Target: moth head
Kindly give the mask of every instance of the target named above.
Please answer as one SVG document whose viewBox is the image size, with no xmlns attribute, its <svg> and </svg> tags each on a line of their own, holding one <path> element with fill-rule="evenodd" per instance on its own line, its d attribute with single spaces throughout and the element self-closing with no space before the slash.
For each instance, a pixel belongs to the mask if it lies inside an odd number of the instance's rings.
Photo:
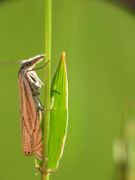
<svg viewBox="0 0 135 180">
<path fill-rule="evenodd" d="M 32 70 L 36 65 L 37 64 L 42 61 L 45 55 L 46 54 L 40 54 L 42 55 L 38 55 L 33 57 L 26 60 L 23 60 L 21 63 L 21 69 L 24 68 L 22 69 Z"/>
</svg>

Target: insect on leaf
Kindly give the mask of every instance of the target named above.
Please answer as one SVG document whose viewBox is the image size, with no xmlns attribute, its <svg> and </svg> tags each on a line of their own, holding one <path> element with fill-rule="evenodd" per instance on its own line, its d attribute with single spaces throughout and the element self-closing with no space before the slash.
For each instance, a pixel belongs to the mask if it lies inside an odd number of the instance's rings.
<svg viewBox="0 0 135 180">
<path fill-rule="evenodd" d="M 51 91 L 51 97 L 53 101 L 54 99 L 54 109 L 51 113 L 50 118 L 50 131 L 48 147 L 48 170 L 53 170 L 58 168 L 59 161 L 62 155 L 64 147 L 67 132 L 68 118 L 68 90 L 67 71 L 65 58 L 65 54 L 63 51 L 61 59 L 55 74 L 52 82 Z"/>
</svg>

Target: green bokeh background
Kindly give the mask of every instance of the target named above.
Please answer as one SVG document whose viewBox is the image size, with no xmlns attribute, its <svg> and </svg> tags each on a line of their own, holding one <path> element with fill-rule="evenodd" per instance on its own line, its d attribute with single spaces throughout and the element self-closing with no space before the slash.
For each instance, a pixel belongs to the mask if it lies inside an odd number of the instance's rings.
<svg viewBox="0 0 135 180">
<path fill-rule="evenodd" d="M 69 123 L 68 134 L 64 154 L 57 172 L 51 176 L 51 180 L 112 180 L 115 175 L 115 168 L 112 155 L 113 143 L 116 138 L 120 136 L 122 127 L 122 119 L 125 100 L 128 96 L 135 98 L 135 22 L 133 14 L 111 3 L 102 1 L 80 0 L 53 0 L 52 51 L 52 75 L 54 72 L 62 51 L 66 50 L 68 68 L 69 84 Z M 22 155 L 19 110 L 19 103 L 17 77 L 19 65 L 12 65 L 5 68 L 0 68 L 0 180 L 5 180 L 9 179 L 18 180 L 35 180 L 41 178 L 35 175 L 34 163 L 33 158 L 28 158 Z M 9 0 L 0 2 L 0 61 L 22 59 L 33 56 L 40 53 L 44 53 L 44 0 Z M 43 80 L 43 71 L 37 72 Z"/>
</svg>

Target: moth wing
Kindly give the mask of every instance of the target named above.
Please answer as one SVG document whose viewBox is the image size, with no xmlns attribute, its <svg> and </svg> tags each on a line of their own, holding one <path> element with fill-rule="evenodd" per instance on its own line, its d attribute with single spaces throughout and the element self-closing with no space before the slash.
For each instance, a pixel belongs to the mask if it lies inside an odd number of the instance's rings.
<svg viewBox="0 0 135 180">
<path fill-rule="evenodd" d="M 40 123 L 42 116 L 42 115 L 41 111 L 36 109 L 36 119 L 35 126 L 33 134 L 33 154 L 39 159 L 43 158 L 42 157 L 42 134 L 41 130 Z M 32 87 L 33 83 L 35 83 L 37 87 L 41 88 L 42 84 L 43 84 L 39 78 L 38 78 L 37 74 L 33 71 L 29 71 L 28 73 L 27 71 L 27 77 L 29 84 L 30 82 Z M 39 105 L 35 105 L 35 108 L 38 106 Z M 33 101 L 33 97 L 32 95 L 32 99 Z M 35 104 L 35 102 L 33 103 Z M 38 101 L 37 103 L 39 103 Z"/>
<path fill-rule="evenodd" d="M 30 82 L 26 74 L 20 72 L 19 76 L 19 80 L 20 102 L 21 109 L 22 127 L 23 146 L 23 147 L 25 155 L 28 155 L 35 154 L 36 157 L 40 159 L 42 156 L 42 137 L 39 120 L 38 117 L 39 117 L 33 97 L 30 86 Z"/>
<path fill-rule="evenodd" d="M 28 99 L 27 99 L 28 97 L 27 90 L 25 86 L 26 84 L 24 74 L 23 75 L 20 71 L 19 78 L 19 85 L 20 101 L 20 108 L 21 118 L 22 134 L 23 148 L 25 155 L 31 155 L 32 153 L 32 124 L 31 120 L 32 120 L 30 116 L 31 116 L 30 113 L 30 108 L 28 103 Z"/>
<path fill-rule="evenodd" d="M 37 122 L 34 133 L 33 134 L 33 152 L 36 157 L 41 160 L 42 158 L 42 148 L 43 150 L 42 145 L 43 145 L 42 140 L 42 134 L 40 125 L 39 120 L 38 118 L 37 120 Z M 38 116 L 39 119 L 40 116 Z"/>
</svg>

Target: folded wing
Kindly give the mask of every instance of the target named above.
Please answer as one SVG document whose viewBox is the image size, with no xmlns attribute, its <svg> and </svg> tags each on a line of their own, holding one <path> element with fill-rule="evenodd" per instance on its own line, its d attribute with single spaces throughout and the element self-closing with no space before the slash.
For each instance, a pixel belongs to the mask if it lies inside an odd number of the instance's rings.
<svg viewBox="0 0 135 180">
<path fill-rule="evenodd" d="M 31 82 L 27 76 L 27 74 L 20 71 L 19 74 L 19 84 L 20 102 L 21 118 L 22 132 L 23 148 L 25 156 L 26 155 L 29 156 L 33 154 L 34 155 L 39 159 L 43 158 L 42 157 L 42 135 L 40 125 L 39 113 L 40 113 L 34 100 L 31 87 Z"/>
</svg>

